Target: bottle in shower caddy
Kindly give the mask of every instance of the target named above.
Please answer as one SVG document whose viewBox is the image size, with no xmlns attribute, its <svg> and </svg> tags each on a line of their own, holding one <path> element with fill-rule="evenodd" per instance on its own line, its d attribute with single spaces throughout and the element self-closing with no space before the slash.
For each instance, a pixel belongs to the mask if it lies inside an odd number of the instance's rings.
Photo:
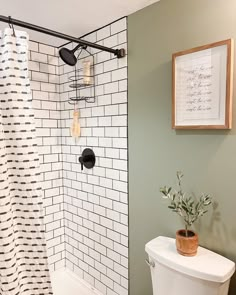
<svg viewBox="0 0 236 295">
<path fill-rule="evenodd" d="M 91 61 L 87 60 L 84 60 L 83 63 L 83 83 L 87 85 L 90 85 L 91 83 Z"/>
</svg>

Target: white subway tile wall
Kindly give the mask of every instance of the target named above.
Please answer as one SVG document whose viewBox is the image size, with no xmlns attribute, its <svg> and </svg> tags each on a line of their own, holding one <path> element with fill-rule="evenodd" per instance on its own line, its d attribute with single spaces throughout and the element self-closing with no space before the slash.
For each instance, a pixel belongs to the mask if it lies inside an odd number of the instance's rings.
<svg viewBox="0 0 236 295">
<path fill-rule="evenodd" d="M 30 42 L 30 74 L 37 129 L 39 150 L 41 162 L 41 177 L 44 195 L 46 234 L 49 260 L 51 271 L 63 267 L 67 267 L 105 295 L 128 295 L 128 224 L 127 127 L 127 58 L 118 59 L 112 54 L 88 48 L 95 56 L 95 67 L 96 101 L 92 103 L 79 102 L 81 137 L 76 140 L 70 136 L 70 127 L 72 123 L 73 106 L 68 103 L 69 97 L 74 96 L 69 85 L 68 79 L 74 72 L 74 68 L 64 64 L 58 57 L 58 49 L 36 42 Z M 127 19 L 124 18 L 91 34 L 84 38 L 89 41 L 116 48 L 127 48 Z M 82 172 L 78 159 L 84 149 L 89 147 L 94 150 L 96 157 L 96 166 L 90 170 L 85 168 Z"/>
<path fill-rule="evenodd" d="M 79 102 L 81 137 L 75 140 L 71 138 L 69 128 L 72 123 L 73 106 L 68 103 L 68 98 L 75 94 L 70 91 L 68 78 L 72 75 L 74 69 L 65 65 L 60 61 L 60 78 L 61 100 L 63 106 L 62 135 L 63 178 L 64 190 L 66 266 L 77 274 L 105 295 L 128 295 L 128 217 L 127 150 L 127 57 L 121 62 L 112 54 L 95 50 L 88 49 L 95 54 L 95 68 L 96 102 L 91 104 L 83 102 Z M 117 48 L 127 47 L 127 20 L 124 18 L 95 32 L 85 38 L 106 46 Z M 96 166 L 91 171 L 85 168 L 82 172 L 78 158 L 84 149 L 89 147 L 94 150 L 96 157 Z"/>
<path fill-rule="evenodd" d="M 62 170 L 61 130 L 61 108 L 59 88 L 59 62 L 58 53 L 56 48 L 35 42 L 30 41 L 29 48 L 29 74 L 31 78 L 31 85 L 33 101 L 33 106 L 35 113 L 36 127 L 38 139 L 38 148 L 40 157 L 41 177 L 43 191 L 45 220 L 45 228 L 47 243 L 49 262 L 52 271 L 65 266 L 65 245 L 64 240 L 65 236 L 64 219 L 63 189 Z"/>
</svg>

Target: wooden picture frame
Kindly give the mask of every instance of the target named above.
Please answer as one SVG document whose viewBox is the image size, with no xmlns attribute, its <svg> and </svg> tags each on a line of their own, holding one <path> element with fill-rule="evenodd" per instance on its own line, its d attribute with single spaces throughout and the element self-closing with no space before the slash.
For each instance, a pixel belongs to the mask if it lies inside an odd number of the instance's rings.
<svg viewBox="0 0 236 295">
<path fill-rule="evenodd" d="M 234 52 L 232 39 L 226 40 L 210 44 L 179 52 L 172 55 L 172 129 L 232 129 L 232 99 L 233 77 L 233 56 Z"/>
</svg>

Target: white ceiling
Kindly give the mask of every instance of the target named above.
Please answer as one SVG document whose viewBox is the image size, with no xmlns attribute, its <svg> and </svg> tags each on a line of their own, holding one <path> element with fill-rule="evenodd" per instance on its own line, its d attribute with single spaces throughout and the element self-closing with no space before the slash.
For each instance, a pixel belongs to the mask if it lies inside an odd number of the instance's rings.
<svg viewBox="0 0 236 295">
<path fill-rule="evenodd" d="M 0 14 L 6 16 L 10 16 L 13 18 L 28 22 L 77 37 L 83 36 L 83 35 L 101 27 L 117 19 L 130 14 L 149 5 L 160 0 L 76 0 L 0 0 L 1 5 Z M 29 31 L 30 35 L 30 39 L 40 41 L 47 44 L 51 44 L 56 46 L 65 43 L 63 40 L 59 40 L 49 36 L 37 33 L 38 32 Z M 6 24 L 0 23 L 0 29 L 8 25 Z"/>
</svg>

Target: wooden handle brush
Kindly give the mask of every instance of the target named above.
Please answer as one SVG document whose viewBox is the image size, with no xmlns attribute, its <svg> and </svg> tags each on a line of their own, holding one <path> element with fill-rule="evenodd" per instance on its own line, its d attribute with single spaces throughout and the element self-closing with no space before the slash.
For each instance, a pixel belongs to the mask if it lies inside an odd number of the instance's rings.
<svg viewBox="0 0 236 295">
<path fill-rule="evenodd" d="M 72 125 L 70 131 L 71 129 L 71 136 L 75 138 L 79 137 L 80 135 L 80 129 L 79 116 L 79 112 L 78 110 L 74 110 L 73 116 L 73 120 Z"/>
</svg>

